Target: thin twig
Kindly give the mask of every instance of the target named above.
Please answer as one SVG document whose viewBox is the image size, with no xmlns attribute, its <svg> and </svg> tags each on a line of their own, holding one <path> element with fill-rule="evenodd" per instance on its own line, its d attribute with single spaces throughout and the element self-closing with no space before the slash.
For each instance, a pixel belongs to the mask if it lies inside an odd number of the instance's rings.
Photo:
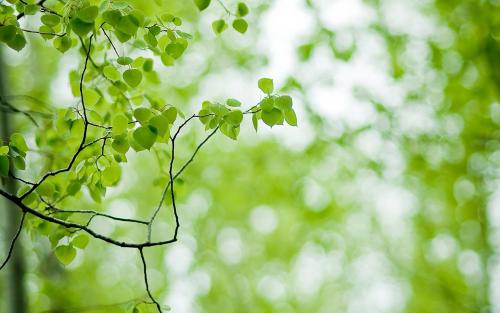
<svg viewBox="0 0 500 313">
<path fill-rule="evenodd" d="M 150 299 L 155 304 L 157 309 L 159 313 L 162 313 L 161 306 L 153 296 L 151 293 L 148 281 L 147 268 L 147 264 L 144 256 L 143 249 L 144 248 L 138 248 L 140 255 L 143 267 L 143 273 L 146 290 Z"/>
<path fill-rule="evenodd" d="M 30 182 L 14 175 L 11 170 L 10 172 L 9 170 L 9 177 L 13 179 L 21 182 L 25 184 L 33 186 L 35 183 Z"/>
<path fill-rule="evenodd" d="M 84 129 L 81 142 L 76 152 L 73 156 L 66 168 L 60 169 L 59 170 L 46 173 L 42 178 L 25 193 L 19 198 L 22 200 L 30 194 L 44 182 L 48 177 L 55 176 L 59 174 L 64 172 L 68 172 L 72 167 L 80 153 L 86 148 L 85 144 L 87 136 L 88 125 L 88 121 L 87 114 L 83 92 L 83 81 L 85 73 L 86 72 L 92 46 L 92 42 L 93 34 L 89 38 L 89 48 L 87 52 L 83 70 L 81 76 L 79 85 L 80 95 L 81 100 L 82 104 L 84 121 Z"/>
<path fill-rule="evenodd" d="M 60 213 L 85 214 L 91 214 L 93 215 L 92 219 L 95 216 L 99 216 L 108 218 L 117 221 L 133 223 L 142 224 L 147 226 L 148 222 L 143 220 L 133 219 L 118 217 L 103 213 L 91 210 L 69 210 L 57 209 L 54 207 L 50 207 L 55 210 L 54 214 Z"/>
<path fill-rule="evenodd" d="M 174 181 L 180 175 L 184 172 L 184 171 L 194 159 L 200 150 L 207 141 L 219 130 L 219 126 L 214 131 L 209 134 L 196 148 L 191 156 L 182 167 L 174 176 Z M 170 179 L 167 185 L 163 191 L 160 201 L 149 221 L 148 230 L 148 239 L 151 240 L 151 233 L 152 227 L 156 217 L 160 211 L 161 207 L 165 201 L 165 199 L 167 192 L 170 188 Z"/>
<path fill-rule="evenodd" d="M 120 57 L 120 56 L 116 48 L 111 39 L 106 32 L 102 26 L 102 24 L 100 28 L 102 29 L 102 30 L 105 36 L 106 36 L 112 47 L 117 56 Z"/>
<path fill-rule="evenodd" d="M 44 6 L 44 3 L 47 1 L 45 0 L 40 0 L 36 5 L 40 6 L 40 11 L 43 12 L 47 12 L 58 16 L 62 18 L 63 16 L 60 14 L 51 9 Z M 25 16 L 25 14 L 26 13 L 22 12 L 18 14 L 16 18 L 19 20 L 21 18 Z M 23 2 L 26 4 L 27 4 L 24 0 Z"/>
<path fill-rule="evenodd" d="M 0 105 L 2 105 L 8 108 L 14 113 L 20 113 L 26 116 L 35 126 L 39 127 L 38 123 L 37 122 L 31 115 L 29 112 L 18 109 L 11 104 L 5 101 L 0 97 Z M 7 112 L 9 111 L 4 111 Z"/>
<path fill-rule="evenodd" d="M 8 262 L 12 255 L 13 250 L 15 246 L 15 244 L 20 234 L 23 227 L 24 222 L 26 214 L 26 211 L 24 211 L 17 231 L 12 241 L 6 258 L 2 264 L 0 266 L 0 271 L 3 269 Z"/>
<path fill-rule="evenodd" d="M 23 32 L 38 34 L 43 35 L 50 35 L 59 37 L 63 37 L 67 34 L 65 33 L 61 33 L 61 34 L 49 32 L 43 32 L 39 31 L 31 30 L 20 28 Z"/>
<path fill-rule="evenodd" d="M 156 217 L 159 212 L 161 208 L 163 203 L 164 203 L 167 192 L 169 189 L 171 184 L 169 180 L 167 185 L 164 189 L 162 193 L 162 195 L 158 205 L 151 218 L 148 224 L 148 241 L 152 240 L 151 239 L 151 236 L 152 226 Z M 199 144 L 190 158 L 174 176 L 173 179 L 175 180 L 178 176 L 182 174 L 182 173 L 193 160 L 199 151 L 208 140 L 218 131 L 219 127 L 218 127 L 212 132 Z"/>
<path fill-rule="evenodd" d="M 217 1 L 228 15 L 231 15 L 229 16 L 234 15 L 231 12 L 225 5 L 221 0 L 217 0 Z"/>
</svg>

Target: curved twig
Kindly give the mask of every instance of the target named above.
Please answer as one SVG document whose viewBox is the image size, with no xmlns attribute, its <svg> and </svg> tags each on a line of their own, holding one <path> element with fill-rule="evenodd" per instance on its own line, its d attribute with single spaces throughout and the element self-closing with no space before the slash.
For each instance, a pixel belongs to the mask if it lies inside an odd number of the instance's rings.
<svg viewBox="0 0 500 313">
<path fill-rule="evenodd" d="M 0 266 L 0 271 L 3 269 L 10 259 L 12 255 L 15 245 L 23 227 L 24 222 L 26 215 L 26 211 L 24 211 L 17 231 L 10 245 L 10 247 L 6 258 L 2 264 Z"/>
<path fill-rule="evenodd" d="M 159 313 L 162 313 L 161 306 L 153 296 L 150 290 L 148 279 L 147 270 L 147 264 L 144 256 L 143 249 L 144 248 L 138 248 L 140 255 L 143 267 L 143 273 L 146 290 L 150 299 L 155 305 Z"/>
</svg>

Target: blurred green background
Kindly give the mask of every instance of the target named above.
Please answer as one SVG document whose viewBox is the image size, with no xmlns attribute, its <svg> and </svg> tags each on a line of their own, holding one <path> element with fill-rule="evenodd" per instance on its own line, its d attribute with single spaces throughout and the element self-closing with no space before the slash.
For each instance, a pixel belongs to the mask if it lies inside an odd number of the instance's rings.
<svg viewBox="0 0 500 313">
<path fill-rule="evenodd" d="M 162 81 L 154 93 L 190 113 L 205 99 L 236 97 L 248 105 L 259 102 L 256 80 L 264 76 L 275 78 L 275 83 L 293 96 L 300 126 L 268 130 L 265 126 L 256 134 L 248 120 L 237 143 L 219 135 L 202 150 L 177 187 L 181 224 L 179 243 L 147 250 L 152 288 L 161 303 L 169 305 L 173 312 L 352 312 L 500 312 L 500 93 L 500 0 L 303 0 L 247 1 L 251 10 L 249 31 L 244 37 L 234 32 L 217 37 L 211 32 L 211 22 L 225 13 L 216 4 L 200 15 L 190 1 L 169 1 L 161 6 L 186 19 L 184 27 L 195 35 L 186 56 L 178 67 L 160 70 Z M 126 312 L 131 300 L 145 296 L 137 251 L 116 248 L 94 239 L 67 269 L 56 260 L 46 238 L 32 238 L 23 233 L 23 247 L 28 272 L 26 278 L 30 312 Z M 19 53 L 4 48 L 2 54 L 8 95 L 28 94 L 43 101 L 44 112 L 76 103 L 68 84 L 68 74 L 79 60 L 76 52 L 64 55 L 46 46 L 40 38 L 31 35 L 28 48 Z M 121 184 L 109 192 L 102 205 L 97 206 L 89 199 L 78 199 L 79 204 L 126 216 L 149 217 L 162 191 L 155 183 L 162 175 L 153 154 L 131 153 Z M 188 129 L 180 143 L 180 160 L 186 160 L 205 133 L 199 125 Z M 93 226 L 103 233 L 134 239 L 136 230 L 98 221 Z M 174 222 L 167 208 L 162 211 L 155 238 L 167 234 Z M 10 115 L 16 130 L 33 135 L 34 128 L 22 116 Z M 8 285 L 5 278 L 0 286 L 0 304 L 4 303 Z M 159 10 L 151 2 L 131 1 L 147 10 Z M 27 109 L 42 105 L 19 99 L 18 105 Z M 7 250 L 7 240 L 2 240 L 0 256 Z M 35 170 L 40 158 L 33 155 L 31 165 Z"/>
</svg>

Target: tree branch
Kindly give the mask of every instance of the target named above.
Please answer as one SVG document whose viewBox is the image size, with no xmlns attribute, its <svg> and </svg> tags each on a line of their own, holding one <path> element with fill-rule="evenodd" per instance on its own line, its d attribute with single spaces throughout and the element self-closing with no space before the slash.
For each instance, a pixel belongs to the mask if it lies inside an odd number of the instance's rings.
<svg viewBox="0 0 500 313">
<path fill-rule="evenodd" d="M 22 200 L 30 194 L 44 182 L 48 177 L 55 176 L 59 174 L 64 172 L 68 172 L 72 167 L 76 160 L 79 154 L 87 147 L 85 143 L 87 136 L 88 125 L 89 127 L 88 121 L 83 93 L 83 81 L 84 77 L 87 67 L 91 51 L 93 34 L 89 39 L 89 48 L 87 52 L 83 70 L 81 76 L 79 86 L 80 96 L 82 104 L 84 121 L 84 129 L 81 142 L 75 154 L 74 154 L 67 167 L 56 171 L 46 173 L 42 178 L 25 193 L 19 198 Z"/>
<path fill-rule="evenodd" d="M 13 195 L 1 189 L 0 190 L 0 195 L 1 195 L 13 203 L 22 210 L 41 219 L 64 227 L 70 229 L 72 228 L 84 231 L 94 238 L 104 241 L 116 246 L 126 248 L 131 248 L 150 247 L 166 245 L 177 241 L 177 239 L 164 240 L 164 241 L 151 242 L 133 243 L 116 240 L 98 233 L 86 226 L 76 223 L 65 221 L 42 213 L 28 206 L 23 203 L 21 198 Z"/>
<path fill-rule="evenodd" d="M 173 179 L 175 180 L 187 167 L 191 163 L 192 163 L 195 157 L 199 151 L 212 136 L 218 131 L 219 127 L 218 127 L 212 132 L 199 144 L 190 158 L 174 176 Z M 167 193 L 171 185 L 170 179 L 167 185 L 163 191 L 161 198 L 158 205 L 151 218 L 148 224 L 148 239 L 150 242 L 151 238 L 152 226 L 156 217 L 159 212 L 164 201 Z"/>
<path fill-rule="evenodd" d="M 40 11 L 43 12 L 48 12 L 52 14 L 56 15 L 62 18 L 63 16 L 60 14 L 51 9 L 44 6 L 44 2 L 45 4 L 46 0 L 40 0 L 36 5 L 40 6 Z M 24 14 L 26 13 L 22 12 L 17 15 L 17 20 L 18 20 L 26 15 Z M 22 3 L 27 4 L 28 4 L 26 1 L 22 0 L 21 1 Z"/>
<path fill-rule="evenodd" d="M 0 97 L 0 105 L 7 107 L 11 111 L 3 111 L 5 112 L 20 113 L 26 116 L 35 126 L 39 127 L 38 123 L 37 122 L 31 115 L 29 112 L 18 109 L 11 104 L 3 100 L 1 96 Z"/>
<path fill-rule="evenodd" d="M 152 295 L 149 287 L 147 271 L 147 266 L 145 258 L 143 252 L 143 248 L 138 248 L 140 255 L 143 267 L 143 273 L 146 290 L 151 301 L 155 304 L 157 309 L 159 313 L 162 313 L 161 307 L 159 303 L 157 301 Z"/>
<path fill-rule="evenodd" d="M 2 264 L 0 266 L 0 271 L 3 269 L 8 262 L 12 255 L 13 250 L 23 227 L 24 222 L 26 215 L 26 211 L 24 211 L 22 215 L 21 221 L 19 225 L 18 229 L 10 245 L 10 247 L 6 258 Z"/>
<path fill-rule="evenodd" d="M 120 57 L 120 55 L 117 50 L 111 39 L 108 35 L 106 31 L 104 29 L 102 24 L 100 27 L 104 34 L 108 40 L 117 56 Z"/>
</svg>

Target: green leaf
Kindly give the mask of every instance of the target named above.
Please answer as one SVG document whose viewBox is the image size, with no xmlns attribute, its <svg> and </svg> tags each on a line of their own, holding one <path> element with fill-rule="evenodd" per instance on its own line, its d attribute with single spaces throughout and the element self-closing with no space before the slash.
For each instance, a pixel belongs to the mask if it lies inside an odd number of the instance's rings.
<svg viewBox="0 0 500 313">
<path fill-rule="evenodd" d="M 135 9 L 130 12 L 130 16 L 133 22 L 139 27 L 140 27 L 144 26 L 145 18 L 145 17 L 141 10 Z"/>
<path fill-rule="evenodd" d="M 172 21 L 173 24 L 177 26 L 181 26 L 182 24 L 182 19 L 178 17 L 174 17 L 174 19 Z"/>
<path fill-rule="evenodd" d="M 72 43 L 71 39 L 67 36 L 63 36 L 65 37 L 59 37 L 54 39 L 54 47 L 59 51 L 62 53 L 63 53 L 70 49 L 72 44 Z"/>
<path fill-rule="evenodd" d="M 260 106 L 263 111 L 268 112 L 272 111 L 274 107 L 275 101 L 273 97 L 266 97 L 260 102 Z"/>
<path fill-rule="evenodd" d="M 119 41 L 123 43 L 128 41 L 133 36 L 124 33 L 118 30 L 115 30 L 115 36 L 117 37 Z"/>
<path fill-rule="evenodd" d="M 7 155 L 9 151 L 9 147 L 7 146 L 0 146 L 0 156 L 5 155 Z"/>
<path fill-rule="evenodd" d="M 277 124 L 280 120 L 282 116 L 282 112 L 278 109 L 275 108 L 269 112 L 263 111 L 262 112 L 262 120 L 268 125 L 272 127 L 273 126 Z"/>
<path fill-rule="evenodd" d="M 55 254 L 58 259 L 61 263 L 65 265 L 69 265 L 74 259 L 76 256 L 76 249 L 71 245 L 60 245 L 62 246 L 58 246 L 55 250 Z"/>
<path fill-rule="evenodd" d="M 0 26 L 0 41 L 4 42 L 8 42 L 13 39 L 17 32 L 17 27 L 13 25 L 6 25 L 4 26 Z"/>
<path fill-rule="evenodd" d="M 146 108 L 139 108 L 135 110 L 134 111 L 134 116 L 138 122 L 139 121 L 142 125 L 144 125 L 148 122 L 152 115 L 152 113 L 150 109 Z"/>
<path fill-rule="evenodd" d="M 144 63 L 143 66 L 143 70 L 146 72 L 151 72 L 153 69 L 154 64 L 152 59 L 151 58 L 147 58 Z"/>
<path fill-rule="evenodd" d="M 178 113 L 176 108 L 175 107 L 171 107 L 169 108 L 163 112 L 162 111 L 162 115 L 166 117 L 170 124 L 173 124 L 175 121 L 177 117 Z"/>
<path fill-rule="evenodd" d="M 96 18 L 98 14 L 98 7 L 96 6 L 89 6 L 80 10 L 77 15 L 80 20 L 87 23 L 93 23 Z"/>
<path fill-rule="evenodd" d="M 232 25 L 234 29 L 240 33 L 244 34 L 247 30 L 248 28 L 248 24 L 245 19 L 244 19 L 239 18 L 234 20 Z"/>
<path fill-rule="evenodd" d="M 128 118 L 123 114 L 117 114 L 113 119 L 111 124 L 112 128 L 113 135 L 118 135 L 123 133 L 127 130 L 128 126 Z"/>
<path fill-rule="evenodd" d="M 158 25 L 154 25 L 148 28 L 148 29 L 151 34 L 155 36 L 161 33 L 161 29 Z"/>
<path fill-rule="evenodd" d="M 150 149 L 152 147 L 156 140 L 157 136 L 157 130 L 153 127 L 143 126 L 145 127 L 140 127 L 135 130 L 133 134 L 134 139 L 144 148 L 146 149 Z"/>
<path fill-rule="evenodd" d="M 273 80 L 269 78 L 263 78 L 258 81 L 258 86 L 263 92 L 267 94 L 271 94 L 273 92 L 274 88 Z"/>
<path fill-rule="evenodd" d="M 121 76 L 120 72 L 113 66 L 112 65 L 108 65 L 103 68 L 103 73 L 105 77 L 113 81 L 117 81 L 120 80 Z"/>
<path fill-rule="evenodd" d="M 7 45 L 11 48 L 17 51 L 18 51 L 22 50 L 25 46 L 26 45 L 26 41 L 23 35 L 19 34 L 16 34 L 11 40 L 7 42 Z"/>
<path fill-rule="evenodd" d="M 42 25 L 39 27 L 39 31 L 45 34 L 41 34 L 41 36 L 45 39 L 51 39 L 55 36 L 47 33 L 55 33 L 54 29 L 46 25 Z"/>
<path fill-rule="evenodd" d="M 159 136 L 161 137 L 165 136 L 165 135 L 169 129 L 169 120 L 163 115 L 157 115 L 149 120 L 149 125 L 150 125 L 156 128 Z"/>
<path fill-rule="evenodd" d="M 104 194 L 105 189 L 104 187 L 96 186 L 88 186 L 90 194 L 92 198 L 95 202 L 100 203 L 102 202 L 102 198 Z"/>
<path fill-rule="evenodd" d="M 13 158 L 13 164 L 16 169 L 21 170 L 25 170 L 26 166 L 24 158 L 20 156 L 17 156 Z"/>
<path fill-rule="evenodd" d="M 173 20 L 175 16 L 169 13 L 166 13 L 161 16 L 161 20 L 166 23 L 172 22 L 172 20 Z"/>
<path fill-rule="evenodd" d="M 134 150 L 138 152 L 146 149 L 140 144 L 137 141 L 134 137 L 134 132 L 130 132 L 126 134 L 128 135 L 127 136 L 128 142 L 130 146 Z"/>
<path fill-rule="evenodd" d="M 198 115 L 200 116 L 199 118 L 200 122 L 204 124 L 208 123 L 211 119 L 212 117 L 210 111 L 206 109 L 203 109 L 199 111 Z"/>
<path fill-rule="evenodd" d="M 231 99 L 227 99 L 226 103 L 228 106 L 235 107 L 239 107 L 241 106 L 241 102 L 235 99 L 229 98 Z"/>
<path fill-rule="evenodd" d="M 8 176 L 9 170 L 9 161 L 8 157 L 4 155 L 0 155 L 0 176 L 4 176 L 4 177 Z"/>
<path fill-rule="evenodd" d="M 85 104 L 89 106 L 93 106 L 98 103 L 101 97 L 101 96 L 98 92 L 93 89 L 84 89 L 83 96 L 84 96 Z"/>
<path fill-rule="evenodd" d="M 225 116 L 229 111 L 229 109 L 217 103 L 211 103 L 210 105 L 210 109 L 216 116 L 221 117 Z"/>
<path fill-rule="evenodd" d="M 178 39 L 174 42 L 167 45 L 165 49 L 165 52 L 169 55 L 175 59 L 176 59 L 180 58 L 185 51 L 187 47 L 187 42 L 185 39 L 179 38 L 181 39 Z"/>
<path fill-rule="evenodd" d="M 24 9 L 24 13 L 27 15 L 32 15 L 36 14 L 39 10 L 39 9 L 38 5 L 34 4 L 27 4 Z"/>
<path fill-rule="evenodd" d="M 144 35 L 144 39 L 147 44 L 152 47 L 156 47 L 158 44 L 158 42 L 155 36 L 149 32 Z"/>
<path fill-rule="evenodd" d="M 123 78 L 128 85 L 134 88 L 140 84 L 142 80 L 142 73 L 140 70 L 134 69 L 128 69 L 130 70 L 126 70 L 123 74 Z"/>
<path fill-rule="evenodd" d="M 162 63 L 166 66 L 170 66 L 174 65 L 175 59 L 171 56 L 165 52 L 161 54 L 161 59 Z"/>
<path fill-rule="evenodd" d="M 239 2 L 237 6 L 237 15 L 241 17 L 242 17 L 246 16 L 249 12 L 249 10 L 246 4 L 242 2 Z"/>
<path fill-rule="evenodd" d="M 133 61 L 133 59 L 129 57 L 123 56 L 122 57 L 118 57 L 117 59 L 117 63 L 121 65 L 128 65 L 132 63 Z"/>
<path fill-rule="evenodd" d="M 220 123 L 221 122 L 221 118 L 217 116 L 216 116 L 212 118 L 211 119 L 209 123 L 208 127 L 212 129 L 216 128 Z"/>
<path fill-rule="evenodd" d="M 194 0 L 195 4 L 200 11 L 202 11 L 206 9 L 210 5 L 211 1 L 212 0 Z"/>
<path fill-rule="evenodd" d="M 225 116 L 224 119 L 226 122 L 234 126 L 239 126 L 243 119 L 243 115 L 241 111 L 237 110 L 233 111 L 232 111 Z"/>
<path fill-rule="evenodd" d="M 116 27 L 120 21 L 122 16 L 119 10 L 107 10 L 109 11 L 105 11 L 102 15 L 103 20 L 107 23 L 111 25 Z"/>
<path fill-rule="evenodd" d="M 253 126 L 256 132 L 258 131 L 258 117 L 257 113 L 254 113 L 252 116 L 252 120 Z"/>
<path fill-rule="evenodd" d="M 235 140 L 237 139 L 240 129 L 240 127 L 227 124 L 225 124 L 225 123 L 221 125 L 220 129 L 223 134 L 232 139 Z"/>
<path fill-rule="evenodd" d="M 113 165 L 109 167 L 108 167 L 102 172 L 101 181 L 103 185 L 103 186 L 108 187 L 113 186 L 117 184 L 121 177 L 121 168 L 117 165 Z"/>
<path fill-rule="evenodd" d="M 275 106 L 283 111 L 285 111 L 291 108 L 292 108 L 293 102 L 292 98 L 290 96 L 284 95 L 286 96 L 281 96 L 275 99 Z"/>
<path fill-rule="evenodd" d="M 139 25 L 139 21 L 131 15 L 127 15 L 122 17 L 116 26 L 117 30 L 118 30 L 128 35 L 132 36 L 136 34 Z"/>
<path fill-rule="evenodd" d="M 73 246 L 79 248 L 79 249 L 83 249 L 87 246 L 89 242 L 89 238 L 88 236 L 84 234 L 81 234 L 73 238 L 72 242 L 71 242 Z"/>
<path fill-rule="evenodd" d="M 25 156 L 27 151 L 28 151 L 28 147 L 26 143 L 22 134 L 18 133 L 13 133 L 10 138 L 10 144 L 9 144 L 12 149 L 13 150 L 23 156 Z"/>
<path fill-rule="evenodd" d="M 36 190 L 39 195 L 49 197 L 53 195 L 55 191 L 55 185 L 49 182 L 45 182 L 39 186 Z"/>
<path fill-rule="evenodd" d="M 112 148 L 116 151 L 122 154 L 123 154 L 127 153 L 130 147 L 130 145 L 126 134 L 123 134 L 115 137 L 113 137 Z"/>
<path fill-rule="evenodd" d="M 81 187 L 81 183 L 77 180 L 75 180 L 70 183 L 67 188 L 66 191 L 68 195 L 74 195 L 80 191 Z"/>
<path fill-rule="evenodd" d="M 287 123 L 292 126 L 297 126 L 297 118 L 294 110 L 290 108 L 290 109 L 284 111 L 284 116 Z"/>
<path fill-rule="evenodd" d="M 46 25 L 50 27 L 52 27 L 56 26 L 61 22 L 61 18 L 59 16 L 52 14 L 44 14 L 41 18 L 41 22 Z"/>
<path fill-rule="evenodd" d="M 226 30 L 227 28 L 227 24 L 224 19 L 220 19 L 218 20 L 217 20 L 212 23 L 212 27 L 213 31 L 217 34 L 219 34 Z"/>
<path fill-rule="evenodd" d="M 88 23 L 80 19 L 81 18 L 74 17 L 73 19 L 72 17 L 70 24 L 73 31 L 76 35 L 80 36 L 84 36 L 92 30 L 94 26 L 94 23 Z"/>
</svg>

